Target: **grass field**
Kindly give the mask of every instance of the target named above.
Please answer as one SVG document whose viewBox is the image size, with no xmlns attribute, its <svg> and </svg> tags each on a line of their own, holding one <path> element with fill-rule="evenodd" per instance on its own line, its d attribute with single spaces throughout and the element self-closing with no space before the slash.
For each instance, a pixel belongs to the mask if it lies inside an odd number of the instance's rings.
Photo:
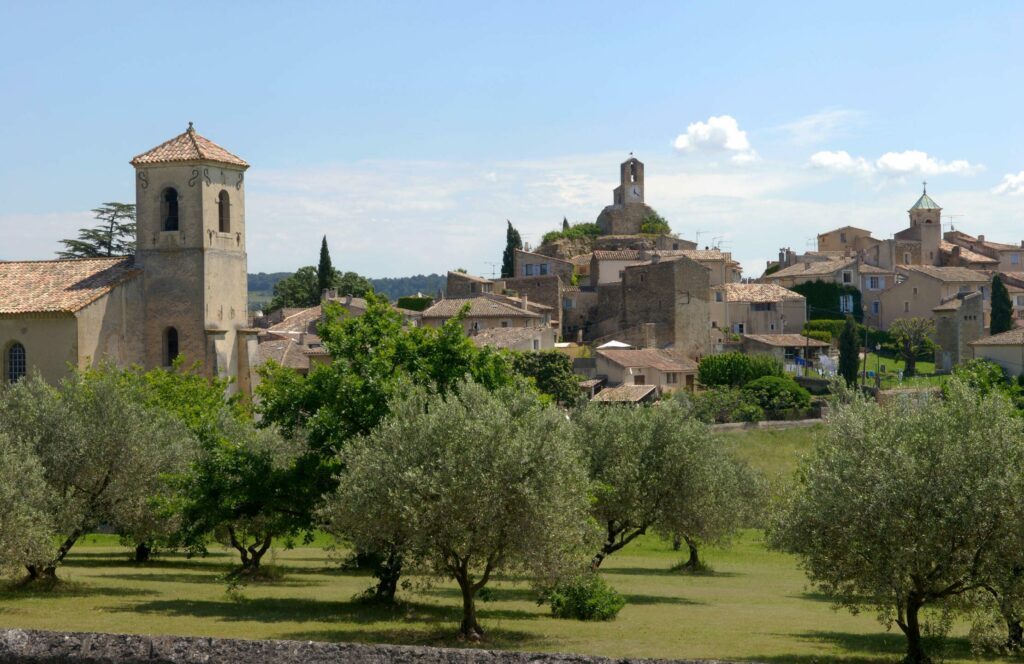
<svg viewBox="0 0 1024 664">
<path fill-rule="evenodd" d="M 730 546 L 704 552 L 715 572 L 697 577 L 668 571 L 681 556 L 657 537 L 645 537 L 607 559 L 601 572 L 629 601 L 616 620 L 604 624 L 551 619 L 528 586 L 505 579 L 492 583 L 491 600 L 479 604 L 479 618 L 488 635 L 486 647 L 589 653 L 615 657 L 724 658 L 772 662 L 891 662 L 899 659 L 904 641 L 898 632 L 889 633 L 870 615 L 855 616 L 831 608 L 829 603 L 810 589 L 792 557 L 765 549 L 762 532 L 750 529 Z M 401 592 L 402 606 L 396 610 L 368 607 L 351 599 L 372 581 L 363 574 L 338 570 L 337 558 L 318 546 L 275 551 L 272 562 L 283 574 L 280 580 L 243 587 L 238 593 L 228 593 L 222 577 L 237 560 L 222 548 L 199 560 L 172 553 L 142 566 L 129 562 L 129 554 L 112 536 L 91 536 L 75 548 L 60 572 L 67 585 L 52 593 L 10 587 L 0 593 L 0 626 L 53 629 L 256 638 L 303 639 L 461 646 L 454 636 L 460 615 L 459 595 L 451 582 L 422 585 Z M 820 428 L 754 432 L 727 434 L 726 444 L 756 467 L 777 478 L 789 474 Z M 947 661 L 971 660 L 962 632 L 948 644 Z"/>
</svg>

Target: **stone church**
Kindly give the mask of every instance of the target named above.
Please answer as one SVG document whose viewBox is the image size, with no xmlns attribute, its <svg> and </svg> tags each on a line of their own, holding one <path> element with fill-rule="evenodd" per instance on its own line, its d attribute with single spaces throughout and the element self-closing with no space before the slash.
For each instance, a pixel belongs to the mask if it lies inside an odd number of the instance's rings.
<svg viewBox="0 0 1024 664">
<path fill-rule="evenodd" d="M 232 390 L 251 391 L 257 331 L 248 327 L 245 219 L 245 161 L 197 133 L 190 123 L 187 131 L 130 160 L 135 170 L 137 218 L 137 248 L 135 257 L 0 262 L 0 345 L 3 381 L 12 382 L 36 370 L 48 381 L 57 381 L 76 368 L 85 368 L 109 361 L 121 366 L 136 364 L 149 368 L 168 366 L 180 356 L 187 365 L 198 363 L 205 375 L 231 378 Z"/>
</svg>

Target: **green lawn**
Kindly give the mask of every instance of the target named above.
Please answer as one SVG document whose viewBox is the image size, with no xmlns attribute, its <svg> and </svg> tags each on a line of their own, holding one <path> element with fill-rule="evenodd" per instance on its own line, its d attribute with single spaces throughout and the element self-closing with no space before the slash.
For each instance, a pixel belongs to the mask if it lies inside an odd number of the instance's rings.
<svg viewBox="0 0 1024 664">
<path fill-rule="evenodd" d="M 721 658 L 776 662 L 893 662 L 904 648 L 900 633 L 887 633 L 872 615 L 855 616 L 836 610 L 810 589 L 792 557 L 765 549 L 762 532 L 749 529 L 732 546 L 704 551 L 715 573 L 693 577 L 668 571 L 681 555 L 657 537 L 642 538 L 607 559 L 601 572 L 629 601 L 616 620 L 603 624 L 551 619 L 528 586 L 504 580 L 494 581 L 491 601 L 480 604 L 479 617 L 488 634 L 487 647 L 590 653 L 613 657 Z M 372 581 L 361 573 L 339 571 L 336 554 L 328 554 L 319 545 L 275 552 L 273 563 L 284 573 L 279 581 L 245 586 L 238 595 L 227 594 L 223 576 L 237 558 L 220 548 L 205 558 L 190 560 L 172 553 L 142 566 L 129 562 L 129 553 L 111 536 L 91 536 L 74 549 L 60 572 L 68 585 L 55 593 L 9 588 L 0 592 L 0 625 L 32 628 L 256 638 L 303 639 L 463 646 L 453 638 L 460 616 L 460 599 L 453 583 L 418 584 L 401 592 L 402 606 L 396 610 L 368 607 L 351 600 Z M 822 430 L 817 427 L 784 431 L 752 431 L 728 434 L 723 438 L 733 450 L 770 475 L 789 475 L 799 455 Z M 962 628 L 951 642 L 947 661 L 971 662 Z"/>
<path fill-rule="evenodd" d="M 928 361 L 917 361 L 916 366 L 916 375 L 912 377 L 905 377 L 901 382 L 898 378 L 898 372 L 905 369 L 905 361 L 891 356 L 879 355 L 875 353 L 868 353 L 867 370 L 871 372 L 879 371 L 882 376 L 882 389 L 903 388 L 924 388 L 941 386 L 946 379 L 946 375 L 936 375 L 934 362 Z M 874 377 L 868 377 L 868 384 L 874 386 Z M 863 370 L 863 360 L 861 367 Z"/>
</svg>

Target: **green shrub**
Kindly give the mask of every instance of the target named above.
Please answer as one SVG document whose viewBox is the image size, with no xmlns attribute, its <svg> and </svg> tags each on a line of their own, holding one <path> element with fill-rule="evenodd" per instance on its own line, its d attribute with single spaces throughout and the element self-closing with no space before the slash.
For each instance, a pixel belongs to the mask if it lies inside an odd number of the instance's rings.
<svg viewBox="0 0 1024 664">
<path fill-rule="evenodd" d="M 804 335 L 812 339 L 831 344 L 833 336 L 831 332 L 826 330 L 809 330 L 804 332 Z"/>
<path fill-rule="evenodd" d="M 808 311 L 813 313 L 817 318 L 844 320 L 847 314 L 840 310 L 840 298 L 846 296 L 852 296 L 852 314 L 858 322 L 862 321 L 863 313 L 861 302 L 861 293 L 856 287 L 830 282 L 825 282 L 820 279 L 812 282 L 806 282 L 790 287 L 790 289 L 804 296 L 806 300 Z"/>
<path fill-rule="evenodd" d="M 432 305 L 434 298 L 429 296 L 406 296 L 398 298 L 396 306 L 403 309 L 422 312 Z"/>
<path fill-rule="evenodd" d="M 589 572 L 560 583 L 546 593 L 545 599 L 550 604 L 553 617 L 583 620 L 600 620 L 605 621 L 614 619 L 626 602 L 624 597 L 602 579 L 597 573 Z"/>
<path fill-rule="evenodd" d="M 764 419 L 764 410 L 741 390 L 736 388 L 719 387 L 690 395 L 682 391 L 675 392 L 675 397 L 684 403 L 690 416 L 708 424 L 738 422 L 756 422 Z"/>
<path fill-rule="evenodd" d="M 831 320 L 817 319 L 806 322 L 802 333 L 813 338 L 819 338 L 810 333 L 823 331 L 830 333 L 832 339 L 838 339 L 846 320 Z M 887 348 L 892 346 L 891 337 L 887 331 L 868 328 L 867 341 L 868 347 L 874 349 L 877 344 Z M 863 324 L 857 323 L 856 327 L 858 343 L 863 345 L 865 336 L 865 328 Z"/>
<path fill-rule="evenodd" d="M 750 401 L 754 402 L 765 411 L 783 411 L 793 409 L 805 409 L 810 406 L 811 396 L 809 392 L 789 377 L 765 376 L 746 384 L 742 389 Z"/>
<path fill-rule="evenodd" d="M 542 244 L 547 244 L 555 241 L 559 239 L 570 239 L 595 238 L 600 235 L 600 227 L 595 223 L 579 223 L 571 226 L 567 229 L 552 231 L 544 234 L 542 238 Z"/>
<path fill-rule="evenodd" d="M 671 229 L 667 221 L 656 212 L 642 220 L 640 230 L 641 234 L 654 234 L 661 235 L 670 233 Z"/>
<path fill-rule="evenodd" d="M 955 367 L 952 372 L 953 376 L 965 381 L 970 387 L 986 395 L 994 391 L 1000 391 L 1006 393 L 1012 391 L 1014 386 L 1008 378 L 1004 369 L 999 365 L 989 360 L 977 358 L 968 361 Z M 943 392 L 948 390 L 944 383 Z"/>
<path fill-rule="evenodd" d="M 783 365 L 773 357 L 765 355 L 748 355 L 737 351 L 707 356 L 700 361 L 698 372 L 698 381 L 706 387 L 725 386 L 740 387 L 751 381 L 764 376 L 783 376 Z"/>
</svg>

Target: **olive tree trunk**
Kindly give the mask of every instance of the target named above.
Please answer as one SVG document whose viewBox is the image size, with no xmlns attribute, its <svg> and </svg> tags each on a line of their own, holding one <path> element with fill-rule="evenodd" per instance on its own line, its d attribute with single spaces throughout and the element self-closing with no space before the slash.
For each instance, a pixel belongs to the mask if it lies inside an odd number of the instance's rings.
<svg viewBox="0 0 1024 664">
<path fill-rule="evenodd" d="M 930 664 L 931 660 L 927 655 L 923 646 L 919 618 L 919 613 L 924 602 L 917 593 L 911 592 L 907 598 L 905 611 L 901 611 L 896 622 L 907 638 L 907 652 L 904 662 L 908 664 Z"/>
</svg>

